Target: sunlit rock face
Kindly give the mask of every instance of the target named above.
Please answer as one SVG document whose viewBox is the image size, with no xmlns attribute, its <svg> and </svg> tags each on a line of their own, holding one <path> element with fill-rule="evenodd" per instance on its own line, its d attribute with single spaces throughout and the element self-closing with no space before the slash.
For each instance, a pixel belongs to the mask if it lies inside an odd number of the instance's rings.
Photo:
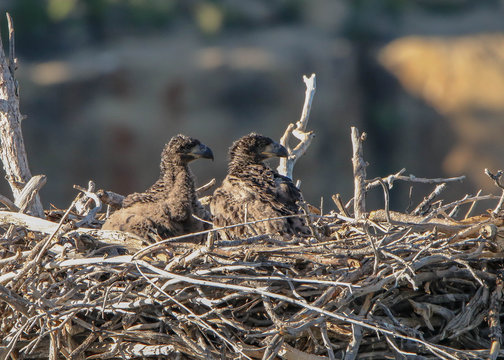
<svg viewBox="0 0 504 360">
<path fill-rule="evenodd" d="M 486 167 L 493 169 L 502 168 L 502 155 L 504 151 L 504 144 L 501 139 L 504 131 L 504 34 L 478 34 L 467 36 L 413 36 L 401 38 L 385 46 L 379 53 L 379 61 L 396 77 L 407 92 L 425 101 L 448 120 L 455 134 L 455 143 L 442 162 L 444 170 L 450 174 L 468 174 L 481 188 L 492 186 L 482 171 Z"/>
</svg>

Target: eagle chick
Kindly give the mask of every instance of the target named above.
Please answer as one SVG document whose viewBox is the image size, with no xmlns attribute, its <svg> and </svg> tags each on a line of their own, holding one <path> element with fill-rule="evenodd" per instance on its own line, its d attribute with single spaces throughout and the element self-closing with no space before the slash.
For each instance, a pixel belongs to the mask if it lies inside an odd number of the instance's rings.
<svg viewBox="0 0 504 360">
<path fill-rule="evenodd" d="M 213 154 L 210 148 L 201 143 L 197 140 L 183 135 L 176 135 L 165 146 L 161 155 L 161 173 L 159 179 L 148 189 L 142 193 L 134 193 L 129 195 L 124 199 L 122 208 L 111 215 L 105 223 L 102 228 L 106 230 L 118 230 L 130 232 L 145 237 L 150 233 L 158 234 L 162 238 L 166 238 L 194 232 L 202 231 L 208 228 L 207 224 L 194 218 L 193 214 L 202 219 L 209 220 L 209 215 L 199 202 L 195 192 L 194 179 L 188 166 L 189 162 L 199 158 L 208 158 L 213 160 Z M 197 237 L 196 241 L 202 239 Z"/>
<path fill-rule="evenodd" d="M 292 182 L 289 178 L 281 175 L 264 163 L 265 159 L 272 157 L 288 157 L 288 151 L 281 145 L 268 137 L 252 133 L 234 142 L 229 151 L 230 159 L 228 173 L 221 186 L 214 193 L 210 202 L 210 208 L 214 218 L 214 227 L 221 227 L 259 220 L 301 214 L 298 202 L 302 199 L 299 189 Z M 229 229 L 224 232 L 225 236 L 233 235 L 241 237 L 262 234 L 292 234 L 296 235 L 309 233 L 302 217 L 293 217 L 265 221 Z"/>
</svg>

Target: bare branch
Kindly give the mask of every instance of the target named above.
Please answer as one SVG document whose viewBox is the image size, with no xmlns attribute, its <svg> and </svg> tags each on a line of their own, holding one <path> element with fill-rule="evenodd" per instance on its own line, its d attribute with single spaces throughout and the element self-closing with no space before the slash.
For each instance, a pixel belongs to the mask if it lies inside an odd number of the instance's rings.
<svg viewBox="0 0 504 360">
<path fill-rule="evenodd" d="M 504 172 L 500 169 L 496 174 L 492 174 L 488 169 L 485 169 L 485 174 L 489 176 L 494 182 L 498 187 L 502 189 L 502 193 L 498 203 L 496 207 L 492 212 L 492 213 L 496 217 L 501 210 L 504 204 L 504 186 L 501 182 L 501 179 Z"/>
<path fill-rule="evenodd" d="M 32 204 L 41 188 L 45 185 L 47 181 L 47 177 L 44 175 L 37 175 L 32 177 L 24 187 L 19 197 L 15 203 L 19 208 L 21 212 L 25 212 L 30 206 Z"/>
<path fill-rule="evenodd" d="M 357 127 L 351 127 L 351 135 L 353 150 L 353 154 L 352 158 L 354 178 L 354 218 L 357 220 L 363 218 L 366 210 L 365 201 L 365 190 L 366 168 L 367 165 L 363 158 L 363 152 L 362 143 L 366 138 L 366 133 L 359 134 Z"/>
<path fill-rule="evenodd" d="M 203 193 L 204 192 L 213 187 L 216 183 L 216 179 L 214 178 L 212 178 L 209 182 L 203 185 L 196 189 L 196 193 L 199 194 Z"/>
<path fill-rule="evenodd" d="M 333 201 L 336 205 L 341 214 L 347 217 L 349 217 L 349 215 L 341 199 L 341 195 L 339 193 L 331 196 Z"/>
<path fill-rule="evenodd" d="M 423 215 L 428 212 L 429 209 L 432 202 L 446 187 L 446 183 L 442 183 L 442 184 L 436 186 L 433 192 L 426 197 L 424 199 L 417 207 L 413 210 L 412 215 Z"/>
<path fill-rule="evenodd" d="M 312 103 L 316 88 L 316 77 L 313 73 L 310 78 L 303 76 L 303 79 L 306 85 L 305 100 L 301 116 L 299 120 L 294 124 L 290 123 L 282 137 L 281 136 L 280 143 L 287 148 L 289 155 L 287 158 L 280 158 L 280 162 L 277 171 L 282 175 L 293 178 L 293 169 L 296 162 L 306 151 L 315 135 L 312 131 L 307 132 L 306 129 L 310 113 Z M 290 149 L 289 142 L 292 135 L 300 141 L 296 146 L 294 149 Z"/>
<path fill-rule="evenodd" d="M 114 209 L 118 209 L 122 207 L 122 203 L 125 197 L 124 196 L 111 191 L 108 191 L 101 189 L 96 192 L 96 193 L 102 202 L 102 203 L 106 204 L 110 206 Z"/>
<path fill-rule="evenodd" d="M 383 181 L 388 184 L 389 188 L 393 188 L 393 182 L 397 180 L 412 182 L 423 183 L 442 183 L 449 182 L 462 181 L 467 177 L 463 176 L 448 178 L 434 178 L 430 179 L 426 178 L 419 178 L 413 175 L 405 176 L 401 175 L 407 170 L 403 168 L 401 171 L 395 174 L 382 178 L 382 182 Z M 369 190 L 380 185 L 379 181 L 375 180 L 371 180 L 366 186 L 366 190 Z"/>
</svg>

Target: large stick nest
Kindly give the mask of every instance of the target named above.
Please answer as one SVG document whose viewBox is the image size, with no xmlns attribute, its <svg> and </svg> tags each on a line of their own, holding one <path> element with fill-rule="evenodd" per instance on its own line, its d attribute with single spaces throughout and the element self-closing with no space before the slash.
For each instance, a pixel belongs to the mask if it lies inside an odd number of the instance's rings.
<svg viewBox="0 0 504 360">
<path fill-rule="evenodd" d="M 426 215 L 409 216 L 381 211 L 371 213 L 367 220 L 355 221 L 336 213 L 311 217 L 311 227 L 315 236 L 308 238 L 282 238 L 266 236 L 232 241 L 216 240 L 203 245 L 190 243 L 190 238 L 176 239 L 151 247 L 131 235 L 99 231 L 99 221 L 91 220 L 87 227 L 75 227 L 90 219 L 71 212 L 51 211 L 53 223 L 14 212 L 1 211 L 0 222 L 5 230 L 0 250 L 0 358 L 25 359 L 108 359 L 156 357 L 187 359 L 282 359 L 386 358 L 463 359 L 496 358 L 499 353 L 502 283 L 500 275 L 503 259 L 500 229 L 504 221 L 498 216 L 479 216 L 457 222 Z"/>
</svg>

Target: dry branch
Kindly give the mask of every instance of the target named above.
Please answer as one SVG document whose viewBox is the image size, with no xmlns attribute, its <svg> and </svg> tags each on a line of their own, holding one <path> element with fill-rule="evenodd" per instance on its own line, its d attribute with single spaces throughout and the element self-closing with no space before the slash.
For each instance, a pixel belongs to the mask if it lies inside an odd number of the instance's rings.
<svg viewBox="0 0 504 360">
<path fill-rule="evenodd" d="M 440 193 L 446 189 L 446 183 L 442 183 L 442 184 L 436 186 L 436 188 L 432 191 L 433 192 L 426 197 L 425 197 L 423 201 L 412 211 L 412 215 L 425 215 L 428 211 L 430 207 L 433 200 L 440 195 Z"/>
<path fill-rule="evenodd" d="M 366 208 L 365 203 L 365 191 L 366 169 L 367 165 L 363 158 L 363 151 L 362 144 L 366 137 L 365 132 L 361 135 L 356 127 L 351 127 L 351 136 L 353 151 L 352 159 L 354 179 L 354 216 L 355 220 L 362 219 L 365 215 Z"/>
<path fill-rule="evenodd" d="M 16 203 L 20 197 L 24 187 L 31 178 L 21 127 L 22 116 L 19 109 L 19 95 L 17 83 L 14 76 L 14 72 L 16 67 L 16 61 L 14 51 L 14 31 L 10 15 L 7 14 L 9 28 L 10 60 L 6 57 L 1 39 L 0 40 L 0 139 L 2 145 L 0 149 L 0 156 L 6 173 L 6 177 L 11 188 Z M 38 194 L 36 194 L 33 203 L 28 209 L 36 216 L 43 217 L 44 215 L 42 206 Z"/>
<path fill-rule="evenodd" d="M 288 151 L 290 155 L 286 158 L 280 158 L 280 162 L 277 171 L 282 175 L 293 178 L 293 169 L 296 162 L 307 150 L 312 140 L 315 136 L 313 131 L 306 132 L 307 123 L 309 118 L 312 103 L 316 88 L 316 77 L 313 73 L 309 78 L 304 75 L 303 79 L 306 85 L 305 100 L 301 116 L 299 120 L 295 124 L 291 123 L 287 128 L 284 134 L 279 141 Z M 289 141 L 292 135 L 299 140 L 299 142 L 293 150 L 289 145 Z"/>
<path fill-rule="evenodd" d="M 398 172 L 381 179 L 385 183 L 389 186 L 390 190 L 393 186 L 393 183 L 398 180 L 401 181 L 424 183 L 436 184 L 436 183 L 459 182 L 464 180 L 465 176 L 454 177 L 450 178 L 431 178 L 433 179 L 425 178 L 420 178 L 415 176 L 411 174 L 408 176 L 401 175 L 406 171 L 405 167 Z M 366 190 L 369 190 L 380 185 L 380 183 L 378 179 L 368 182 L 366 186 Z"/>
<path fill-rule="evenodd" d="M 499 201 L 496 207 L 492 212 L 494 216 L 497 216 L 500 211 L 501 211 L 504 204 L 504 186 L 501 182 L 501 178 L 504 172 L 500 169 L 496 174 L 492 174 L 488 169 L 485 169 L 485 174 L 491 178 L 498 187 L 502 189 L 502 193 Z"/>
<path fill-rule="evenodd" d="M 102 202 L 103 203 L 110 206 L 115 209 L 118 209 L 122 207 L 122 203 L 124 199 L 124 196 L 111 191 L 108 191 L 101 189 L 96 192 L 96 193 Z"/>
</svg>

